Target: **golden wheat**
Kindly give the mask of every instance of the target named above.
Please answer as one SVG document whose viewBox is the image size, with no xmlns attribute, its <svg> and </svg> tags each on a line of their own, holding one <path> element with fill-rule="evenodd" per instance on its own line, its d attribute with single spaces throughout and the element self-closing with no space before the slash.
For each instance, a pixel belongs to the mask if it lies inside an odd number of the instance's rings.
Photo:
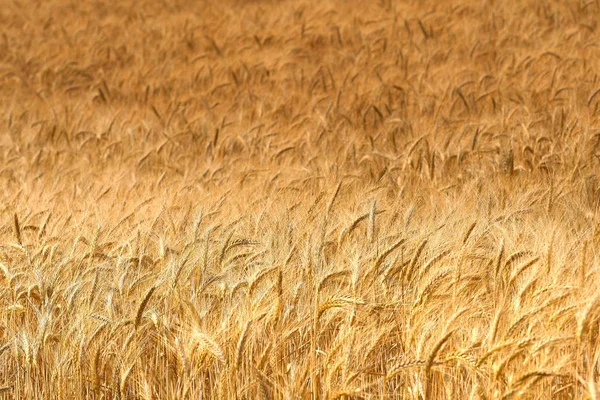
<svg viewBox="0 0 600 400">
<path fill-rule="evenodd" d="M 160 399 L 224 398 L 569 399 L 598 398 L 600 247 L 600 106 L 598 37 L 600 6 L 595 1 L 478 1 L 437 2 L 273 0 L 77 2 L 73 0 L 27 1 L 2 4 L 0 50 L 0 184 L 0 397 Z"/>
</svg>

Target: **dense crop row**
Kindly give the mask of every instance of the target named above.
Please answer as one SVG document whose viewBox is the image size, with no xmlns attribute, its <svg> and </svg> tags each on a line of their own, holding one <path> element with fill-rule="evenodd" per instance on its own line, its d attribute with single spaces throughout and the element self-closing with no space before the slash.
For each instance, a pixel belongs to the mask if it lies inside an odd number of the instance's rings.
<svg viewBox="0 0 600 400">
<path fill-rule="evenodd" d="M 557 1 L 360 2 L 356 1 L 121 1 L 28 0 L 4 3 L 0 12 L 0 283 L 0 397 L 33 399 L 102 398 L 139 399 L 226 398 L 569 399 L 598 399 L 600 299 L 600 217 L 597 211 L 600 198 L 600 67 L 599 2 Z"/>
</svg>

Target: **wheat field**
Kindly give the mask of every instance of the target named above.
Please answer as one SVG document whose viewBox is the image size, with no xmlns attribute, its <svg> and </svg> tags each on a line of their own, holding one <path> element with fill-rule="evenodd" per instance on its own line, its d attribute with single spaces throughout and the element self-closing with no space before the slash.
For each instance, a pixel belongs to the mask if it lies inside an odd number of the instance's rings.
<svg viewBox="0 0 600 400">
<path fill-rule="evenodd" d="M 600 3 L 595 0 L 500 0 L 419 1 L 293 0 L 150 1 L 6 0 L 0 10 L 0 320 L 0 399 L 600 399 L 600 26 Z"/>
</svg>

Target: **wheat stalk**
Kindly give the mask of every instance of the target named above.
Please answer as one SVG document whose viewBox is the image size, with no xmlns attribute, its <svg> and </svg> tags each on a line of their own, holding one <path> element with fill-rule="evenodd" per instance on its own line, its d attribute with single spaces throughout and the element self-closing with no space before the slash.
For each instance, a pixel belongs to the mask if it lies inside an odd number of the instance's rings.
<svg viewBox="0 0 600 400">
<path fill-rule="evenodd" d="M 138 307 L 134 321 L 134 327 L 136 331 L 139 328 L 145 308 L 147 307 L 148 302 L 149 302 L 152 295 L 156 289 L 156 286 L 152 286 L 148 291 L 140 303 L 139 307 Z"/>
</svg>

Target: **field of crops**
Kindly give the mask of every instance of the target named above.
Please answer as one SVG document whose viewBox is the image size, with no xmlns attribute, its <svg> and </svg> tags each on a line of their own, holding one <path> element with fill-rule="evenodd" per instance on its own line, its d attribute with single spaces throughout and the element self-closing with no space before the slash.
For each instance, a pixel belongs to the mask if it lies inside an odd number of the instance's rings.
<svg viewBox="0 0 600 400">
<path fill-rule="evenodd" d="M 600 393 L 600 2 L 593 0 L 460 0 L 455 2 L 324 0 L 164 0 L 17 0 L 3 2 L 0 13 L 0 399 L 599 399 Z"/>
</svg>

